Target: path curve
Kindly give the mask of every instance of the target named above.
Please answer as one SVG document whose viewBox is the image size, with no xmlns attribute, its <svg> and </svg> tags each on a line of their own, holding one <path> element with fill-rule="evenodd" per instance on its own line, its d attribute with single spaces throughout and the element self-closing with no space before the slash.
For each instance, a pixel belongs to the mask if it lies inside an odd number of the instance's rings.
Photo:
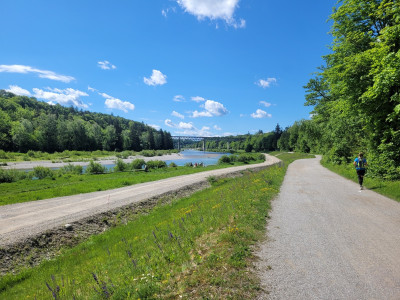
<svg viewBox="0 0 400 300">
<path fill-rule="evenodd" d="M 249 169 L 263 168 L 277 163 L 281 160 L 266 154 L 266 161 L 259 164 L 247 165 L 209 171 L 169 178 L 157 181 L 149 182 L 111 190 L 55 198 L 16 204 L 0 206 L 0 247 L 10 245 L 54 228 L 86 218 L 90 216 L 99 214 L 135 203 L 141 202 L 154 197 L 182 189 L 189 186 L 196 185 L 207 180 L 209 176 L 223 176 Z"/>
<path fill-rule="evenodd" d="M 359 191 L 358 184 L 343 178 L 321 166 L 318 159 L 297 160 L 289 166 L 278 198 L 273 201 L 268 227 L 267 240 L 262 244 L 258 255 L 260 259 L 256 266 L 258 270 L 265 293 L 258 299 L 377 299 L 396 300 L 400 299 L 400 203 L 394 201 L 369 190 Z"/>
</svg>

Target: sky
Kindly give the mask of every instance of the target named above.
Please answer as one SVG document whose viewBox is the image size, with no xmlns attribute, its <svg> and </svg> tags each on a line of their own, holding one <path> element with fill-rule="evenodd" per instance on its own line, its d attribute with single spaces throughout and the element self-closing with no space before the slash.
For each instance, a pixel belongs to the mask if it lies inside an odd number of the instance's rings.
<svg viewBox="0 0 400 300">
<path fill-rule="evenodd" d="M 259 0 L 59 0 L 0 0 L 0 88 L 17 94 L 35 97 L 41 101 L 96 112 L 111 114 L 147 124 L 155 128 L 169 131 L 172 135 L 221 136 L 273 131 L 277 123 L 283 128 L 290 126 L 297 120 L 309 119 L 312 107 L 304 106 L 305 92 L 303 87 L 323 63 L 322 56 L 328 54 L 332 38 L 329 34 L 331 23 L 327 21 L 337 0 L 289 0 L 285 1 Z"/>
</svg>

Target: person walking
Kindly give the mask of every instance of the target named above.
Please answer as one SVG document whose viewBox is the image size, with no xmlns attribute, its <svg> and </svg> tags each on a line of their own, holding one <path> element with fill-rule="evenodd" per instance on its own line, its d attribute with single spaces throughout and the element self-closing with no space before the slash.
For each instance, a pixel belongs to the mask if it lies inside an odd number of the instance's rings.
<svg viewBox="0 0 400 300">
<path fill-rule="evenodd" d="M 360 190 L 363 190 L 363 180 L 366 170 L 367 165 L 367 161 L 364 157 L 364 156 L 363 152 L 360 152 L 358 157 L 354 159 L 353 165 L 355 166 L 358 177 L 358 179 L 360 186 Z"/>
</svg>

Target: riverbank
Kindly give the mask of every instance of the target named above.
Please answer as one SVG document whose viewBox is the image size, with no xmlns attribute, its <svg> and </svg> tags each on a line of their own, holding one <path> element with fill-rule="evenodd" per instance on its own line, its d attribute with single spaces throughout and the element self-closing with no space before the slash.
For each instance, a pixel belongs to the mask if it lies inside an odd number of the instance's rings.
<svg viewBox="0 0 400 300">
<path fill-rule="evenodd" d="M 29 161 L 11 162 L 7 162 L 7 165 L 0 168 L 4 169 L 30 170 L 38 166 L 52 168 L 61 168 L 69 164 L 83 166 L 87 166 L 92 159 L 89 159 L 86 161 L 66 162 L 45 160 L 39 161 Z M 146 161 L 155 160 L 169 161 L 194 158 L 192 159 L 199 158 L 196 156 L 186 156 L 181 153 L 173 153 L 171 154 L 167 154 L 160 156 L 147 157 L 142 155 L 129 156 L 128 158 L 122 159 L 124 163 L 130 163 L 136 159 L 142 159 Z M 112 156 L 107 158 L 97 159 L 96 162 L 102 165 L 113 165 L 118 158 L 116 156 Z M 215 158 L 221 155 L 217 153 L 206 153 L 205 158 Z"/>
</svg>

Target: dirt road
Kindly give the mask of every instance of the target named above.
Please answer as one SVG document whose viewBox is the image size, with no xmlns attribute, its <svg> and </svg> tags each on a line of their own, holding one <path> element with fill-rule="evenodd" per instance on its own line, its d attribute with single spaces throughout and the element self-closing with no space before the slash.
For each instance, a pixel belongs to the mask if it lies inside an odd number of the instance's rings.
<svg viewBox="0 0 400 300">
<path fill-rule="evenodd" d="M 235 167 L 210 171 L 170 178 L 158 181 L 139 184 L 118 189 L 43 200 L 11 205 L 0 206 L 0 247 L 10 245 L 41 233 L 47 230 L 62 226 L 88 217 L 138 202 L 173 191 L 179 190 L 189 186 L 198 184 L 202 182 L 206 182 L 208 177 L 213 176 L 222 176 L 248 169 L 262 168 L 280 162 L 277 158 L 267 155 L 265 163 Z"/>
<path fill-rule="evenodd" d="M 290 165 L 279 195 L 273 202 L 271 217 L 268 227 L 268 239 L 262 246 L 258 254 L 260 258 L 257 267 L 265 292 L 259 299 L 383 299 L 400 299 L 400 203 L 381 196 L 369 190 L 359 191 L 358 185 L 337 175 L 319 165 L 319 159 L 297 160 Z"/>
</svg>

